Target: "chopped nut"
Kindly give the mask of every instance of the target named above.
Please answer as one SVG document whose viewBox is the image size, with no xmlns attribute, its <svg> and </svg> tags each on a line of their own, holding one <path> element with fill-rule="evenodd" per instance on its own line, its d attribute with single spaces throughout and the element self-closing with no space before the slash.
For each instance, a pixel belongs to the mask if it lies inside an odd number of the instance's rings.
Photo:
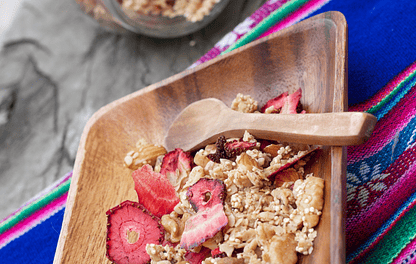
<svg viewBox="0 0 416 264">
<path fill-rule="evenodd" d="M 128 168 L 132 170 L 136 170 L 146 164 L 150 164 L 151 166 L 155 166 L 157 158 L 161 155 L 168 153 L 164 147 L 151 144 L 147 144 L 140 140 L 136 145 L 137 149 L 129 152 L 124 159 L 124 165 Z"/>
</svg>

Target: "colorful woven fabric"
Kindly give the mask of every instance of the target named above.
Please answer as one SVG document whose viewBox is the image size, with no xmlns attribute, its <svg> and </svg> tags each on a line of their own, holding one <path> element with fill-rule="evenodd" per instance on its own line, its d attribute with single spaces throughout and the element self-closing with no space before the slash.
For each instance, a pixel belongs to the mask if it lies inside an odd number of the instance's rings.
<svg viewBox="0 0 416 264">
<path fill-rule="evenodd" d="M 348 147 L 347 184 L 346 241 L 347 245 L 347 263 L 416 263 L 416 99 L 416 48 L 413 43 L 416 38 L 414 9 L 416 11 L 416 2 L 408 0 L 398 4 L 385 0 L 352 0 L 348 1 L 334 0 L 270 0 L 217 43 L 209 52 L 191 66 L 193 67 L 258 38 L 280 30 L 301 20 L 325 11 L 336 10 L 345 14 L 349 28 L 349 89 L 350 111 L 366 111 L 373 114 L 379 119 L 372 136 L 364 145 Z M 13 214 L 0 223 L 0 258 L 3 263 L 51 263 L 61 226 L 66 197 L 72 174 L 68 174 L 58 182 L 24 205 Z"/>
</svg>

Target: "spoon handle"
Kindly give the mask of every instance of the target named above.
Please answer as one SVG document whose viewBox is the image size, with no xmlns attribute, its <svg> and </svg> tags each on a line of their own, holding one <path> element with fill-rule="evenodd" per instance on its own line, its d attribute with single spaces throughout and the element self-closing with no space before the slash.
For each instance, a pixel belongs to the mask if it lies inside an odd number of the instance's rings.
<svg viewBox="0 0 416 264">
<path fill-rule="evenodd" d="M 369 138 L 377 121 L 376 117 L 370 114 L 361 112 L 319 113 L 305 114 L 275 114 L 243 113 L 232 110 L 219 100 L 211 98 L 193 103 L 183 110 L 170 127 L 164 141 L 166 149 L 172 150 L 177 147 L 187 150 L 195 150 L 213 142 L 222 134 L 227 138 L 241 138 L 246 130 L 257 138 L 262 139 L 274 140 L 282 142 L 300 143 L 314 145 L 344 146 L 361 144 Z"/>
<path fill-rule="evenodd" d="M 358 145 L 368 140 L 373 130 L 377 120 L 376 117 L 370 114 L 361 112 L 349 112 L 309 114 L 245 114 L 230 110 L 224 110 L 223 113 L 227 123 L 222 123 L 216 130 L 227 137 L 241 135 L 246 130 L 258 138 L 288 142 L 294 142 L 315 145 L 324 145 L 339 146 Z"/>
</svg>

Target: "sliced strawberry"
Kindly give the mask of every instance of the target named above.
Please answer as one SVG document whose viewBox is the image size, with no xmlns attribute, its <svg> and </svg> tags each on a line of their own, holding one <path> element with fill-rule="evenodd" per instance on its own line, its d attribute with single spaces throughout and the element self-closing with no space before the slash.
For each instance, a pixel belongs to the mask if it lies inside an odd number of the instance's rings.
<svg viewBox="0 0 416 264">
<path fill-rule="evenodd" d="M 219 247 L 218 248 L 211 250 L 211 256 L 214 258 L 222 258 L 226 257 L 226 253 L 221 251 Z"/>
<path fill-rule="evenodd" d="M 194 184 L 188 189 L 186 195 L 191 205 L 196 212 L 212 207 L 217 204 L 223 204 L 226 195 L 225 190 L 225 185 L 222 180 L 217 179 L 213 179 L 201 178 Z"/>
<path fill-rule="evenodd" d="M 252 149 L 256 147 L 256 143 L 252 142 L 247 142 L 240 139 L 228 142 L 226 140 L 224 136 L 219 136 L 216 142 L 216 152 L 208 155 L 207 157 L 211 160 L 217 163 L 219 163 L 221 158 L 226 159 L 233 159 L 244 151 Z"/>
<path fill-rule="evenodd" d="M 285 92 L 274 98 L 269 100 L 261 109 L 260 112 L 265 113 L 266 109 L 272 106 L 274 107 L 274 109 L 273 113 L 279 113 L 281 109 L 284 105 L 286 101 L 286 97 L 288 96 L 288 92 Z"/>
<path fill-rule="evenodd" d="M 198 253 L 190 251 L 187 251 L 187 253 L 185 253 L 185 260 L 189 262 L 191 264 L 201 264 L 206 258 L 210 256 L 210 249 L 206 248 L 207 247 L 202 247 L 200 251 Z"/>
<path fill-rule="evenodd" d="M 256 147 L 256 143 L 254 142 L 248 142 L 241 140 L 234 140 L 226 143 L 225 144 L 224 148 L 227 154 L 228 158 L 234 158 L 243 152 L 252 149 Z"/>
<path fill-rule="evenodd" d="M 187 250 L 190 250 L 200 245 L 206 241 L 211 238 L 225 226 L 228 224 L 228 219 L 224 212 L 224 208 L 222 204 L 218 204 L 214 206 L 203 211 L 198 211 L 198 213 L 192 216 L 185 222 L 185 226 L 184 231 L 182 235 L 180 243 L 181 247 Z"/>
<path fill-rule="evenodd" d="M 160 223 L 160 219 L 154 216 L 139 203 L 130 201 L 124 201 L 124 202 L 106 212 L 108 224 L 107 225 L 107 250 L 106 254 L 108 259 L 117 264 L 128 264 L 133 263 L 138 264 L 147 263 L 150 261 L 150 257 L 146 251 L 146 244 L 161 244 L 164 238 L 164 230 Z"/>
<path fill-rule="evenodd" d="M 288 96 L 287 97 L 283 106 L 280 113 L 283 114 L 297 114 L 298 108 L 299 103 L 302 96 L 302 91 L 300 87 L 298 90 Z"/>
<path fill-rule="evenodd" d="M 176 149 L 166 154 L 163 159 L 160 173 L 166 176 L 170 183 L 174 186 L 179 188 L 182 184 L 182 180 L 187 177 L 191 170 L 194 165 L 192 155 L 188 152 L 184 152 L 181 148 L 176 148 Z"/>
<path fill-rule="evenodd" d="M 317 147 L 303 152 L 303 154 L 297 157 L 293 160 L 290 162 L 289 162 L 282 166 L 271 174 L 269 176 L 270 179 L 275 179 L 273 178 L 281 172 L 289 168 L 295 164 L 301 159 L 309 155 L 320 148 Z"/>
<path fill-rule="evenodd" d="M 159 173 L 153 171 L 153 168 L 149 165 L 145 165 L 133 172 L 132 176 L 135 184 L 135 189 L 138 195 L 139 203 L 149 210 L 154 216 L 160 217 L 173 211 L 174 207 L 180 202 L 175 190 L 167 178 L 163 175 Z"/>
</svg>

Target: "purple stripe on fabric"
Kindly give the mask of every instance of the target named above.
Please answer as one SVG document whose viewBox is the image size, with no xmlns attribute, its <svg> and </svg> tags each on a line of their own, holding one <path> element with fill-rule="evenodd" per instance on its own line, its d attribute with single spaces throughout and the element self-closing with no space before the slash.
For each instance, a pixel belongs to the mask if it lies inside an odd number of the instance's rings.
<svg viewBox="0 0 416 264">
<path fill-rule="evenodd" d="M 227 34 L 210 50 L 203 56 L 197 61 L 188 68 L 192 68 L 198 65 L 208 61 L 218 56 L 229 47 L 239 39 L 243 36 L 250 32 L 254 27 L 267 17 L 274 11 L 281 7 L 285 3 L 289 0 L 270 0 L 264 4 L 251 15 L 238 25 L 232 31 Z"/>
</svg>

